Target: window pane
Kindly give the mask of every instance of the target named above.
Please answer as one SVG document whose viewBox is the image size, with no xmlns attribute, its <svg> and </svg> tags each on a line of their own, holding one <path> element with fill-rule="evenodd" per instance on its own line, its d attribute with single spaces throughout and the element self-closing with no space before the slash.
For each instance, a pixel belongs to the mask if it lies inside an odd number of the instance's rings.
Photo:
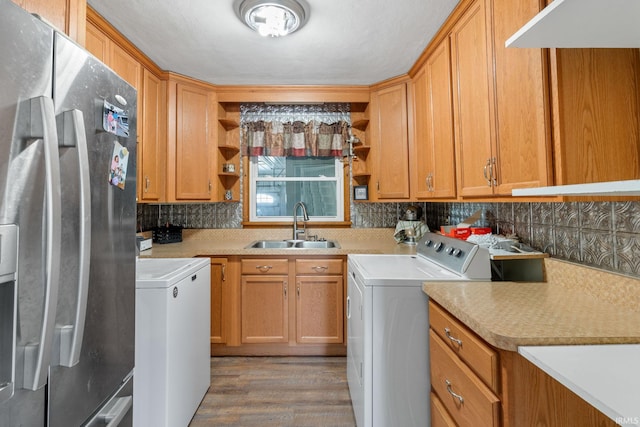
<svg viewBox="0 0 640 427">
<path fill-rule="evenodd" d="M 293 206 L 299 201 L 303 201 L 307 208 L 308 216 L 320 217 L 324 216 L 333 217 L 337 215 L 336 194 L 336 181 L 313 181 L 303 182 L 269 181 L 270 182 L 256 181 L 256 215 L 260 217 L 271 216 L 293 216 Z"/>
<path fill-rule="evenodd" d="M 258 178 L 272 177 L 276 178 L 289 177 L 336 177 L 335 158 L 301 157 L 282 157 L 260 156 L 258 159 Z"/>
</svg>

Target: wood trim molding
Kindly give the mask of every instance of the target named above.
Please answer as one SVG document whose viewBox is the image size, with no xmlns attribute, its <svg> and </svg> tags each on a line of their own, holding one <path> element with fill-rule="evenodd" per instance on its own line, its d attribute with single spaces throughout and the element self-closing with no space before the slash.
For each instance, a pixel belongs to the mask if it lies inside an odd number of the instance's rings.
<svg viewBox="0 0 640 427">
<path fill-rule="evenodd" d="M 476 1 L 474 0 L 461 0 L 448 17 L 411 68 L 408 72 L 408 74 L 412 79 L 422 66 L 423 66 L 427 59 L 439 45 L 444 38 L 448 37 L 451 30 L 455 23 L 459 21 L 460 16 Z"/>
<path fill-rule="evenodd" d="M 373 92 L 381 90 L 390 87 L 405 83 L 409 83 L 411 79 L 407 73 L 402 75 L 396 76 L 374 84 L 370 86 L 370 91 Z"/>
<path fill-rule="evenodd" d="M 224 86 L 217 86 L 216 90 L 219 98 L 219 102 L 243 102 L 306 103 L 338 102 L 359 103 L 369 103 L 370 86 L 359 86 L 283 85 L 252 86 L 248 85 L 226 85 Z"/>
</svg>

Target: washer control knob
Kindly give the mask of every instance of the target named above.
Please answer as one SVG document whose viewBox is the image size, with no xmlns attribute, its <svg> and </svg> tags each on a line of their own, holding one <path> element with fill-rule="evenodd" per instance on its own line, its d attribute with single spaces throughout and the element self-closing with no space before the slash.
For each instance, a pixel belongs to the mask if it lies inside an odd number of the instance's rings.
<svg viewBox="0 0 640 427">
<path fill-rule="evenodd" d="M 452 251 L 451 255 L 455 257 L 460 257 L 462 255 L 462 251 L 459 249 L 457 248 Z"/>
<path fill-rule="evenodd" d="M 433 241 L 429 239 L 426 239 L 424 243 L 425 246 L 428 247 L 432 245 Z"/>
<path fill-rule="evenodd" d="M 454 248 L 452 247 L 447 247 L 445 251 L 448 255 L 452 255 L 453 251 L 454 253 Z"/>
<path fill-rule="evenodd" d="M 435 244 L 434 249 L 437 252 L 439 252 L 443 249 L 444 245 L 442 242 L 439 242 Z"/>
</svg>

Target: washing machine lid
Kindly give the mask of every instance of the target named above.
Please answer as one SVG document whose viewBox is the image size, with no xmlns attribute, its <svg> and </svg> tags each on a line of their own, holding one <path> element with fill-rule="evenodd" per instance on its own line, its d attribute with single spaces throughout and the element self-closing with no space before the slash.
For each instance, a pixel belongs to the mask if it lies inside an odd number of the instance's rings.
<svg viewBox="0 0 640 427">
<path fill-rule="evenodd" d="M 461 276 L 424 259 L 422 257 L 413 255 L 379 255 L 359 254 L 353 255 L 349 254 L 349 260 L 352 261 L 368 285 L 375 285 L 374 281 L 378 283 L 395 281 L 400 282 L 412 281 L 421 282 L 429 280 L 461 280 Z"/>
<path fill-rule="evenodd" d="M 207 258 L 140 258 L 136 263 L 136 288 L 166 288 L 171 286 L 199 270 L 204 267 L 208 266 L 211 261 Z"/>
</svg>

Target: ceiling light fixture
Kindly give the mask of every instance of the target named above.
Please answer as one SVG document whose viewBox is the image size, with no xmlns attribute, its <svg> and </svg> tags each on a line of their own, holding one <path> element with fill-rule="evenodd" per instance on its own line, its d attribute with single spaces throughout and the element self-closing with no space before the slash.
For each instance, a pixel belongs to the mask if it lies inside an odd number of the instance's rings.
<svg viewBox="0 0 640 427">
<path fill-rule="evenodd" d="M 309 8 L 303 1 L 297 0 L 236 0 L 234 8 L 239 18 L 248 26 L 263 36 L 278 37 L 284 36 L 293 32 L 301 28 L 307 21 L 309 14 Z"/>
</svg>

